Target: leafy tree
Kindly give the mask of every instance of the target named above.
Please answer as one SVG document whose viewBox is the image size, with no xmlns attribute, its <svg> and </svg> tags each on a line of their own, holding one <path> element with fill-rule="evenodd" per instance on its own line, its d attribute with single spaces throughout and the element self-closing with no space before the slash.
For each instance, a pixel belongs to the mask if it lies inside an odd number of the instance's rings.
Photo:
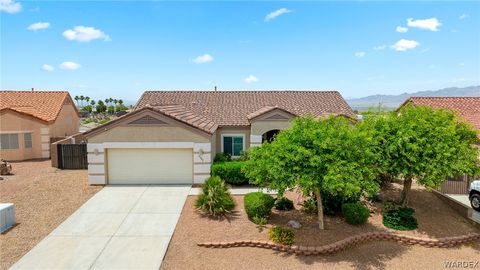
<svg viewBox="0 0 480 270">
<path fill-rule="evenodd" d="M 368 126 L 376 144 L 375 151 L 381 154 L 378 163 L 381 171 L 397 178 L 403 178 L 404 184 L 399 202 L 407 205 L 413 179 L 428 189 L 438 187 L 446 178 L 463 174 L 474 175 L 479 172 L 478 150 L 473 146 L 478 140 L 476 132 L 468 125 L 460 121 L 453 112 L 441 109 L 437 110 L 427 107 L 408 106 L 401 109 L 398 113 L 388 114 L 378 118 L 367 118 L 364 125 Z"/>
<path fill-rule="evenodd" d="M 87 105 L 83 107 L 82 110 L 87 112 L 91 113 L 93 108 L 91 105 Z"/>
<path fill-rule="evenodd" d="M 101 100 L 99 100 L 96 107 L 96 112 L 99 113 L 105 112 L 107 109 L 107 108 L 103 101 Z"/>
<path fill-rule="evenodd" d="M 298 187 L 306 194 L 314 194 L 317 199 L 319 228 L 324 229 L 322 200 L 320 191 L 324 191 L 348 198 L 365 192 L 370 194 L 378 191 L 378 184 L 375 180 L 376 175 L 371 163 L 376 160 L 375 153 L 371 151 L 370 146 L 373 142 L 363 132 L 359 132 L 356 126 L 343 117 L 333 117 L 317 120 L 309 116 L 295 119 L 291 129 L 280 132 L 273 142 L 264 144 L 251 150 L 249 159 L 246 163 L 245 172 L 252 183 L 278 190 L 280 195 L 289 188 Z"/>
</svg>

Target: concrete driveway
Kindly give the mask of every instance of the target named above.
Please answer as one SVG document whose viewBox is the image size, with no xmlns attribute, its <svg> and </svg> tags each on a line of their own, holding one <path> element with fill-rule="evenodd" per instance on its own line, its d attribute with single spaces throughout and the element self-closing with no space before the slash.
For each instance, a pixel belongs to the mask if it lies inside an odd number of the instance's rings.
<svg viewBox="0 0 480 270">
<path fill-rule="evenodd" d="M 10 269 L 159 269 L 186 199 L 190 190 L 191 186 L 107 186 L 95 195 L 15 264 Z"/>
</svg>

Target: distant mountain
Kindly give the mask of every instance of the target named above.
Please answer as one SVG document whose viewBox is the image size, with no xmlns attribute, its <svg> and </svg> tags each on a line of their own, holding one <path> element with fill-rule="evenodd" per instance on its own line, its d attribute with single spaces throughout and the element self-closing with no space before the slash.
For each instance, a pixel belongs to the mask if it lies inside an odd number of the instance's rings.
<svg viewBox="0 0 480 270">
<path fill-rule="evenodd" d="M 355 110 L 366 110 L 371 107 L 376 107 L 380 104 L 387 109 L 396 109 L 400 105 L 408 98 L 412 96 L 480 96 L 480 85 L 476 86 L 473 86 L 461 88 L 454 87 L 441 89 L 439 90 L 421 91 L 413 93 L 405 93 L 397 95 L 373 95 L 361 98 L 347 99 L 347 103 Z"/>
</svg>

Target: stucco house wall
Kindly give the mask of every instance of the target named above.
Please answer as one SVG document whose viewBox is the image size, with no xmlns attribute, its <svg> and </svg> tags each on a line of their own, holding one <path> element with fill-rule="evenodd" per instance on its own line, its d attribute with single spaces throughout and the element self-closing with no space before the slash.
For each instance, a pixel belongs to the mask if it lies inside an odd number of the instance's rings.
<svg viewBox="0 0 480 270">
<path fill-rule="evenodd" d="M 18 134 L 18 139 L 19 149 L 0 149 L 0 158 L 10 161 L 24 160 L 27 159 L 42 158 L 42 150 L 41 131 L 48 127 L 40 121 L 13 111 L 8 111 L 0 113 L 0 133 L 5 134 Z M 32 133 L 32 148 L 25 148 L 24 137 L 24 133 Z"/>
<path fill-rule="evenodd" d="M 79 125 L 80 119 L 76 111 L 75 107 L 71 104 L 65 104 L 62 108 L 55 122 L 49 125 L 50 130 L 49 131 L 49 136 L 57 138 L 70 136 L 78 133 L 79 129 Z"/>
<path fill-rule="evenodd" d="M 238 127 L 234 126 L 222 126 L 217 129 L 214 135 L 216 139 L 216 146 L 215 144 L 216 149 L 215 154 L 223 152 L 222 149 L 222 135 L 234 134 L 237 135 L 243 135 L 245 139 L 244 143 L 244 147 L 245 151 L 250 145 L 250 127 L 248 126 L 242 126 Z"/>
</svg>

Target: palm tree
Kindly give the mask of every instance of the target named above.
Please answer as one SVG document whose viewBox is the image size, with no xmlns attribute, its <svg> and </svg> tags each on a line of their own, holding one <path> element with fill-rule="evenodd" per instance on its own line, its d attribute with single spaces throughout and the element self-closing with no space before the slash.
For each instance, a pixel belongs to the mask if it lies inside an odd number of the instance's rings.
<svg viewBox="0 0 480 270">
<path fill-rule="evenodd" d="M 92 114 L 95 108 L 95 104 L 96 104 L 95 100 L 92 99 L 90 102 L 90 104 L 92 107 Z"/>
<path fill-rule="evenodd" d="M 85 98 L 82 94 L 80 97 L 81 103 L 82 108 L 83 106 L 83 102 Z"/>
<path fill-rule="evenodd" d="M 109 100 L 111 99 L 107 98 L 105 100 L 106 105 L 108 106 L 109 102 Z"/>
<path fill-rule="evenodd" d="M 79 96 L 78 95 L 74 97 L 75 100 L 77 104 L 77 107 L 79 107 L 78 100 L 79 100 Z"/>
<path fill-rule="evenodd" d="M 123 105 L 123 100 L 121 99 L 118 100 L 119 105 Z"/>
<path fill-rule="evenodd" d="M 89 103 L 90 97 L 86 96 L 85 99 L 88 106 Z"/>
</svg>

